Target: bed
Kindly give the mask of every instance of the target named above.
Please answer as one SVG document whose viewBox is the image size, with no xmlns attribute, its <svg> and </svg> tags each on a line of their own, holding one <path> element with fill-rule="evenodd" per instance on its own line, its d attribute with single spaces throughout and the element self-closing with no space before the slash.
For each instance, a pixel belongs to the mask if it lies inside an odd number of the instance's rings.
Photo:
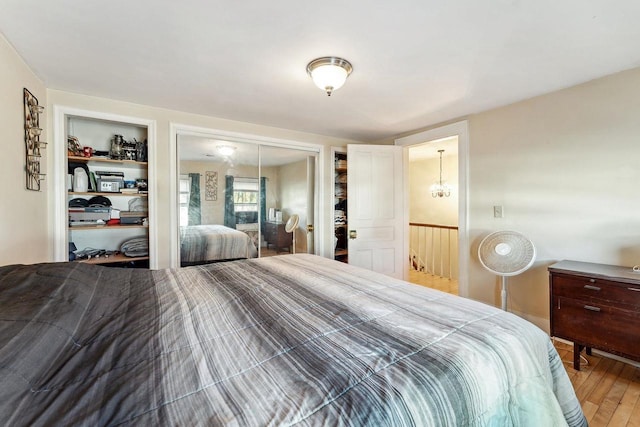
<svg viewBox="0 0 640 427">
<path fill-rule="evenodd" d="M 180 227 L 180 257 L 181 266 L 185 266 L 196 265 L 214 261 L 229 260 L 248 258 L 253 258 L 257 256 L 257 248 L 254 241 L 247 233 L 221 225 L 194 225 Z"/>
<path fill-rule="evenodd" d="M 567 375 L 550 339 L 543 331 L 516 316 L 473 301 L 435 291 L 313 255 L 296 254 L 155 271 L 113 268 L 75 263 L 0 266 L 0 417 L 9 425 L 108 425 L 355 426 L 585 426 L 586 422 Z"/>
</svg>

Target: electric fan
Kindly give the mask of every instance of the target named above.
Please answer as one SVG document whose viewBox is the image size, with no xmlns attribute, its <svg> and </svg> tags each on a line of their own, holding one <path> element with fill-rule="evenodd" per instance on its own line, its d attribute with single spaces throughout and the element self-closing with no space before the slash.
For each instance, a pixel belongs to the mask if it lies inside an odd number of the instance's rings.
<svg viewBox="0 0 640 427">
<path fill-rule="evenodd" d="M 501 298 L 502 300 L 502 309 L 507 311 L 507 276 L 515 276 L 527 270 L 534 263 L 536 252 L 533 243 L 523 235 L 514 231 L 497 231 L 486 236 L 481 242 L 478 249 L 478 253 L 479 259 L 484 268 L 497 275 L 501 276 L 502 282 Z"/>
<path fill-rule="evenodd" d="M 298 226 L 299 220 L 299 216 L 296 214 L 292 214 L 289 218 L 286 224 L 285 225 L 285 231 L 288 233 L 292 233 L 292 253 L 295 253 L 296 243 L 296 235 L 295 231 Z"/>
</svg>

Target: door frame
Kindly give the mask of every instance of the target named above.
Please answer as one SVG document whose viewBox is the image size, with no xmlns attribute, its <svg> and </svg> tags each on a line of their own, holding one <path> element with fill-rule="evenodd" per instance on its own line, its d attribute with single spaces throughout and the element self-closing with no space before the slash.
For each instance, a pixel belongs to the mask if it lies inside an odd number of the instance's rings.
<svg viewBox="0 0 640 427">
<path fill-rule="evenodd" d="M 53 164 L 50 163 L 52 180 L 47 192 L 52 205 L 49 216 L 49 226 L 53 233 L 52 245 L 53 260 L 57 262 L 67 262 L 69 253 L 68 240 L 67 169 L 67 138 L 68 134 L 67 121 L 70 116 L 108 122 L 113 122 L 147 127 L 147 141 L 148 153 L 147 170 L 149 226 L 149 269 L 158 269 L 158 235 L 159 231 L 157 221 L 158 208 L 156 199 L 157 189 L 156 169 L 157 125 L 155 120 L 137 117 L 84 109 L 55 104 L 53 108 L 53 148 L 51 152 L 53 159 Z"/>
<path fill-rule="evenodd" d="M 430 141 L 454 136 L 458 136 L 458 168 L 459 194 L 458 217 L 458 250 L 459 264 L 458 268 L 459 296 L 468 297 L 469 289 L 469 265 L 470 261 L 468 203 L 469 194 L 468 185 L 469 164 L 468 160 L 469 152 L 469 138 L 468 121 L 464 120 L 402 137 L 394 140 L 395 145 L 404 147 L 403 167 L 406 174 L 409 168 L 408 155 L 408 150 L 410 146 L 423 144 Z M 409 256 L 408 240 L 409 230 L 409 191 L 408 186 L 404 186 L 405 211 L 405 261 Z"/>
<path fill-rule="evenodd" d="M 169 142 L 170 208 L 169 212 L 170 218 L 170 268 L 180 268 L 179 255 L 179 201 L 177 195 L 179 176 L 179 158 L 178 135 L 200 136 L 205 138 L 226 140 L 231 142 L 248 143 L 265 146 L 295 149 L 317 154 L 316 180 L 315 184 L 316 192 L 314 235 L 314 254 L 324 254 L 324 239 L 317 236 L 324 236 L 325 231 L 324 186 L 318 184 L 324 182 L 325 174 L 325 145 L 268 137 L 260 135 L 234 132 L 217 129 L 200 127 L 170 122 L 169 127 Z"/>
</svg>

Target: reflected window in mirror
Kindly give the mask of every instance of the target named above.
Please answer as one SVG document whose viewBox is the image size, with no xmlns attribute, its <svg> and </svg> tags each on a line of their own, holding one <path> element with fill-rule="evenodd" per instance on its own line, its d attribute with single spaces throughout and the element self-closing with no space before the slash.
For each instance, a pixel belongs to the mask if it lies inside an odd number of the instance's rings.
<svg viewBox="0 0 640 427">
<path fill-rule="evenodd" d="M 257 178 L 236 178 L 234 184 L 233 192 L 234 204 L 234 209 L 236 216 L 236 223 L 243 224 L 258 223 L 259 193 L 259 183 Z"/>
<path fill-rule="evenodd" d="M 179 184 L 179 214 L 180 226 L 187 226 L 189 218 L 189 209 L 190 187 L 190 177 L 187 175 L 180 175 Z"/>
</svg>

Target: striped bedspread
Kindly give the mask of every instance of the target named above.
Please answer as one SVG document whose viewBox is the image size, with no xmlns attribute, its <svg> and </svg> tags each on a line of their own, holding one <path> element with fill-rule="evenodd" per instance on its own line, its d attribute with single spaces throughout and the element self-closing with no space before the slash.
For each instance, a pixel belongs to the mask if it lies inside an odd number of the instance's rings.
<svg viewBox="0 0 640 427">
<path fill-rule="evenodd" d="M 78 263 L 62 263 L 0 267 L 0 418 L 9 425 L 264 426 L 580 426 L 587 425 L 561 362 L 546 333 L 518 317 L 483 304 L 431 290 L 316 256 L 299 254 L 157 271 L 109 268 Z"/>
<path fill-rule="evenodd" d="M 251 238 L 246 233 L 221 225 L 196 225 L 180 227 L 181 249 L 180 258 L 182 266 L 198 264 L 210 261 L 239 259 L 244 258 L 253 258 L 257 256 L 257 249 Z"/>
</svg>

